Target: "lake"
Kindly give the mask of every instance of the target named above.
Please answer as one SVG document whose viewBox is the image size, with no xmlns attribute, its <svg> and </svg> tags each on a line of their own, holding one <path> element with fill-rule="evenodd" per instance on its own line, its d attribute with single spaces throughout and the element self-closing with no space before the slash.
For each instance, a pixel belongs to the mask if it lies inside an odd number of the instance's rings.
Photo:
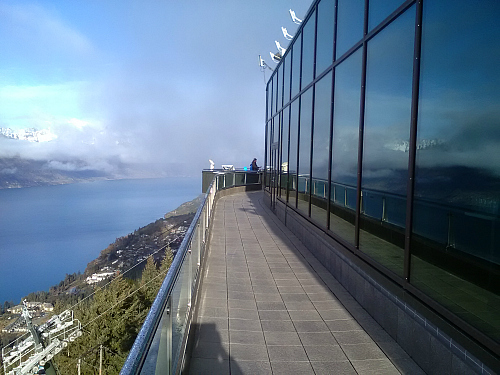
<svg viewBox="0 0 500 375">
<path fill-rule="evenodd" d="M 125 235 L 158 219 L 184 202 L 192 200 L 201 193 L 201 177 L 179 177 L 171 178 L 100 181 L 63 185 L 0 190 L 0 303 L 13 300 L 17 304 L 23 296 L 33 292 L 47 289 L 63 280 L 65 275 L 84 270 L 89 262 L 96 258 L 100 252 L 117 238 Z"/>
</svg>

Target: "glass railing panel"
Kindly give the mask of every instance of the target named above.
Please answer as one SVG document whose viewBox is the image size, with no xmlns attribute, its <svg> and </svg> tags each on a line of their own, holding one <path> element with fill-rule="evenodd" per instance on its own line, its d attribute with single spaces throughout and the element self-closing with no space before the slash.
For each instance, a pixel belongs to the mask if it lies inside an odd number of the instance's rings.
<svg viewBox="0 0 500 375">
<path fill-rule="evenodd" d="M 192 270 L 191 273 L 193 281 L 192 289 L 196 286 L 194 281 L 197 279 L 200 257 L 201 243 L 200 235 L 201 236 L 202 225 L 201 221 L 197 224 L 193 234 L 191 245 L 191 266 Z"/>
<path fill-rule="evenodd" d="M 167 303 L 167 307 L 163 311 L 159 326 L 156 331 L 144 363 L 140 372 L 141 375 L 168 373 L 168 369 L 171 369 L 172 350 L 171 343 L 172 332 L 171 331 L 172 327 L 170 309 L 170 298 Z"/>
<path fill-rule="evenodd" d="M 384 221 L 402 228 L 404 228 L 406 224 L 406 205 L 407 203 L 405 197 L 390 196 L 386 196 L 385 198 L 384 217 Z"/>
<path fill-rule="evenodd" d="M 191 303 L 191 283 L 190 254 L 186 254 L 186 258 L 182 264 L 182 265 L 172 292 L 172 342 L 173 364 L 174 368 L 177 366 L 180 359 L 183 348 L 184 335 L 186 330 L 186 325 Z"/>
<path fill-rule="evenodd" d="M 345 203 L 346 207 L 352 209 L 352 210 L 356 210 L 357 192 L 356 188 L 354 187 L 347 187 L 346 190 L 346 198 Z"/>
<path fill-rule="evenodd" d="M 226 183 L 225 187 L 230 187 L 235 185 L 235 177 L 234 173 L 229 172 L 231 173 L 225 173 L 225 183 Z"/>
<path fill-rule="evenodd" d="M 309 193 L 311 186 L 311 182 L 309 178 L 302 176 L 298 176 L 298 197 L 297 208 L 302 211 L 304 215 L 309 216 Z"/>
<path fill-rule="evenodd" d="M 417 200 L 414 201 L 413 233 L 419 237 L 423 237 L 441 244 L 446 244 L 448 240 L 449 216 L 448 210 L 443 207 L 441 207 Z"/>
<path fill-rule="evenodd" d="M 221 189 L 225 187 L 225 174 L 219 174 L 217 177 L 217 189 Z"/>
<path fill-rule="evenodd" d="M 385 197 L 381 194 L 367 191 L 363 191 L 362 196 L 362 213 L 367 216 L 382 221 L 384 212 L 384 205 Z"/>
<path fill-rule="evenodd" d="M 315 222 L 324 227 L 326 227 L 327 223 L 327 208 L 328 186 L 328 182 L 324 180 L 314 179 L 312 186 L 311 211 L 311 217 Z"/>
<path fill-rule="evenodd" d="M 234 175 L 234 183 L 236 186 L 245 185 L 246 181 L 246 173 L 240 173 L 236 172 Z"/>
</svg>

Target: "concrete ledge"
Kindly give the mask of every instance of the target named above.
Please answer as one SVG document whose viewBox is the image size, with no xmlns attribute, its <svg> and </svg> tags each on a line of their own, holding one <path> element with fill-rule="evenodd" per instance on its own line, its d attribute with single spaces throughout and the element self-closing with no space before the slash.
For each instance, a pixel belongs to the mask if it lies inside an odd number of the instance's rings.
<svg viewBox="0 0 500 375">
<path fill-rule="evenodd" d="M 274 209 L 276 215 L 300 240 L 308 249 L 349 292 L 380 325 L 413 359 L 426 373 L 481 374 L 491 374 L 495 373 L 455 340 L 465 341 L 468 348 L 484 353 L 487 358 L 492 358 L 490 354 L 430 310 L 392 281 L 363 261 L 305 218 L 299 213 L 277 200 Z M 272 201 L 267 191 L 264 195 L 264 202 L 270 207 Z"/>
</svg>

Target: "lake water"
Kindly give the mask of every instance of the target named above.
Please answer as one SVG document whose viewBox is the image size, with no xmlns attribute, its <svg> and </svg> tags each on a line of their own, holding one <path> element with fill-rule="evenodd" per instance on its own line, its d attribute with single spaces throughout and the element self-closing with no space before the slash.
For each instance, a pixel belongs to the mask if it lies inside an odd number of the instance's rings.
<svg viewBox="0 0 500 375">
<path fill-rule="evenodd" d="M 87 264 L 98 256 L 100 252 L 116 239 L 152 222 L 185 202 L 193 199 L 201 193 L 201 176 L 194 178 L 172 178 L 104 181 L 42 187 L 0 190 L 0 303 L 12 300 L 17 304 L 23 296 L 33 292 L 47 289 L 63 280 L 65 275 L 84 270 Z"/>
</svg>

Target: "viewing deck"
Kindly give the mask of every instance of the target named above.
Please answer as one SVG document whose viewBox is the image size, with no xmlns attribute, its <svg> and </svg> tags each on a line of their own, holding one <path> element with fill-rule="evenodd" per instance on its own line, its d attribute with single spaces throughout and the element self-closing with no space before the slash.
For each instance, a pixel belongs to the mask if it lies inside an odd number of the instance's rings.
<svg viewBox="0 0 500 375">
<path fill-rule="evenodd" d="M 293 234 L 270 211 L 263 202 L 263 192 L 257 191 L 233 194 L 221 198 L 216 204 L 206 267 L 203 275 L 198 318 L 189 369 L 190 374 L 394 374 L 420 374 L 424 373 L 402 349 L 332 276 Z"/>
</svg>

